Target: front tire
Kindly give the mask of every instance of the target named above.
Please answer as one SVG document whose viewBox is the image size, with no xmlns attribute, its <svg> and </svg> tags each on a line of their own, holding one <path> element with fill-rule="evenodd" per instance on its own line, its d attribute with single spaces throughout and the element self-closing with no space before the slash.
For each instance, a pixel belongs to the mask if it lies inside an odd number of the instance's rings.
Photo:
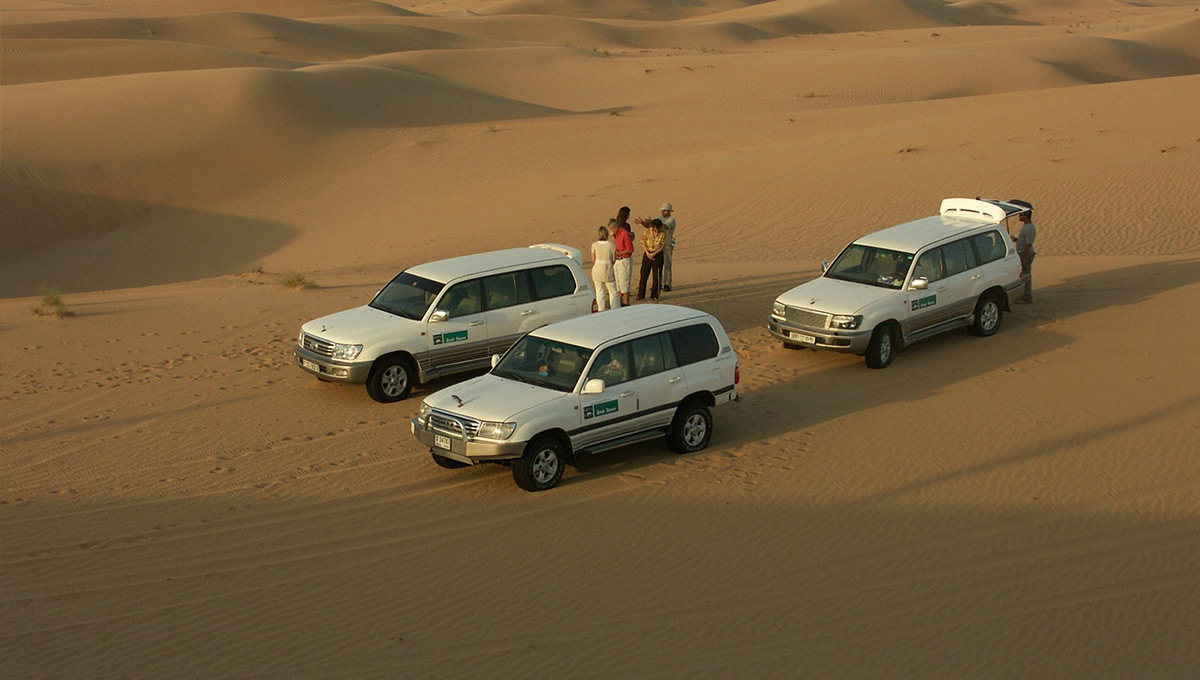
<svg viewBox="0 0 1200 680">
<path fill-rule="evenodd" d="M 391 403 L 405 399 L 410 393 L 415 376 L 415 372 L 410 361 L 401 356 L 391 356 L 377 360 L 369 375 L 366 387 L 371 398 L 378 402 L 385 403 Z"/>
<path fill-rule="evenodd" d="M 897 347 L 895 329 L 891 323 L 878 326 L 873 333 L 865 355 L 866 365 L 873 369 L 882 369 L 888 367 L 893 360 Z"/>
<path fill-rule="evenodd" d="M 562 478 L 566 462 L 562 444 L 555 437 L 543 436 L 534 439 L 526 448 L 523 456 L 513 462 L 512 469 L 514 480 L 521 489 L 532 492 L 547 490 L 557 485 Z"/>
<path fill-rule="evenodd" d="M 991 336 L 997 332 L 1001 324 L 1003 309 L 999 295 L 994 293 L 981 297 L 975 309 L 974 316 L 974 321 L 970 329 L 972 334 L 981 337 Z"/>
<path fill-rule="evenodd" d="M 702 450 L 707 447 L 711 439 L 713 427 L 711 412 L 708 407 L 701 403 L 692 400 L 679 408 L 673 420 L 671 429 L 667 439 L 669 448 L 676 453 L 690 453 Z"/>
</svg>

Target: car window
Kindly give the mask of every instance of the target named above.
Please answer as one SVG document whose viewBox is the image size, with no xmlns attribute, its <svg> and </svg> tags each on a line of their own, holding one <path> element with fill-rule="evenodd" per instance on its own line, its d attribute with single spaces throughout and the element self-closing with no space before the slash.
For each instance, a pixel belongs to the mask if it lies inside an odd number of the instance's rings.
<svg viewBox="0 0 1200 680">
<path fill-rule="evenodd" d="M 659 373 L 666 369 L 664 354 L 660 334 L 656 334 L 633 340 L 631 344 L 635 374 L 639 378 Z"/>
<path fill-rule="evenodd" d="M 985 264 L 1002 258 L 1008 253 L 1004 237 L 996 230 L 974 236 L 971 240 L 980 263 Z"/>
<path fill-rule="evenodd" d="M 591 353 L 588 349 L 527 334 L 515 343 L 492 370 L 491 374 L 504 378 L 568 393 L 574 389 Z"/>
<path fill-rule="evenodd" d="M 451 318 L 459 317 L 480 312 L 481 308 L 480 281 L 477 279 L 452 285 L 447 291 L 439 304 L 439 308 L 448 312 Z"/>
<path fill-rule="evenodd" d="M 671 340 L 677 356 L 679 365 L 686 365 L 718 356 L 719 344 L 712 328 L 707 324 L 701 323 L 676 329 L 670 331 Z"/>
<path fill-rule="evenodd" d="M 913 254 L 867 246 L 855 243 L 846 247 L 825 273 L 825 277 L 895 289 L 902 287 L 905 276 L 913 259 Z"/>
<path fill-rule="evenodd" d="M 371 307 L 409 319 L 417 320 L 423 318 L 427 309 L 444 287 L 441 283 L 402 272 L 379 291 L 370 303 Z"/>
<path fill-rule="evenodd" d="M 530 271 L 530 276 L 532 280 L 535 297 L 539 300 L 573 294 L 576 289 L 576 281 L 570 269 L 565 265 L 552 265 L 536 268 Z"/>
<path fill-rule="evenodd" d="M 601 379 L 605 381 L 606 386 L 621 384 L 631 379 L 632 375 L 630 356 L 630 343 L 621 343 L 605 349 L 598 353 L 588 375 L 588 379 Z"/>
<path fill-rule="evenodd" d="M 918 259 L 914 269 L 913 278 L 924 278 L 930 282 L 934 282 L 943 278 L 943 269 L 941 249 L 932 249 L 921 255 Z"/>
<path fill-rule="evenodd" d="M 483 279 L 484 298 L 486 302 L 486 309 L 493 310 L 530 302 L 532 297 L 526 271 L 518 271 L 489 276 Z"/>
<path fill-rule="evenodd" d="M 944 276 L 949 277 L 961 273 L 975 267 L 975 258 L 968 239 L 961 239 L 945 245 L 941 247 L 945 267 Z"/>
</svg>

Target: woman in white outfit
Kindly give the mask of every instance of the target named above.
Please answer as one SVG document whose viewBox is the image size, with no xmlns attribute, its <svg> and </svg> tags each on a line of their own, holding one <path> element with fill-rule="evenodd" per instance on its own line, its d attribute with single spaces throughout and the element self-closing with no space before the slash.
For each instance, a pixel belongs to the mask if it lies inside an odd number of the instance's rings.
<svg viewBox="0 0 1200 680">
<path fill-rule="evenodd" d="M 614 271 L 615 246 L 609 238 L 609 230 L 602 225 L 598 231 L 598 240 L 591 244 L 591 253 L 594 263 L 592 271 L 592 276 L 595 290 L 598 312 L 619 307 L 619 300 Z"/>
</svg>

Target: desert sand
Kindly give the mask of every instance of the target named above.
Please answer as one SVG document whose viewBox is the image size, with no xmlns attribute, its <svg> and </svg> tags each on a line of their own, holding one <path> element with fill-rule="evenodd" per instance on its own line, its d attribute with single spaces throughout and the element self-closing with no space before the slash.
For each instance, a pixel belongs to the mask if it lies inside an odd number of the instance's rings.
<svg viewBox="0 0 1200 680">
<path fill-rule="evenodd" d="M 1200 61 L 1200 0 L 943 1 L 939 0 L 455 0 L 402 3 L 360 0 L 5 0 L 0 15 L 0 667 L 3 678 L 941 678 L 1200 678 Z M 551 240 L 583 248 L 620 205 L 649 216 L 669 200 L 679 221 L 675 287 L 663 300 L 710 311 L 723 321 L 740 356 L 742 402 L 718 409 L 710 449 L 678 457 L 656 442 L 591 458 L 548 493 L 522 493 L 500 465 L 450 471 L 435 466 L 407 429 L 423 395 L 455 381 L 437 380 L 396 405 L 375 404 L 362 388 L 319 383 L 293 366 L 290 347 L 301 322 L 364 302 L 398 270 L 431 259 Z M 952 333 L 908 348 L 887 371 L 867 370 L 858 356 L 785 351 L 763 328 L 772 302 L 859 234 L 931 214 L 950 195 L 1033 201 L 1038 232 L 1034 304 L 1014 307 L 991 339 Z M 32 312 L 49 288 L 60 292 L 66 315 Z M 294 271 L 317 283 L 306 291 L 280 285 Z"/>
</svg>

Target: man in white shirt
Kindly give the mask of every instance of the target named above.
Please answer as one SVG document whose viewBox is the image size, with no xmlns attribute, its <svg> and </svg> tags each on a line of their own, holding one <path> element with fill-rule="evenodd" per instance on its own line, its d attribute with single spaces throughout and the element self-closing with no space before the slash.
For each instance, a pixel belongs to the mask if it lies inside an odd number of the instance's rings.
<svg viewBox="0 0 1200 680">
<path fill-rule="evenodd" d="M 1024 293 L 1018 301 L 1024 303 L 1032 303 L 1032 263 L 1036 254 L 1034 243 L 1036 236 L 1036 228 L 1032 220 L 1031 211 L 1019 215 L 1021 226 L 1017 234 L 1014 238 L 1016 248 L 1021 264 L 1021 278 L 1025 281 Z"/>
<path fill-rule="evenodd" d="M 668 202 L 662 204 L 661 211 L 663 228 L 666 238 L 666 244 L 664 250 L 664 255 L 662 281 L 663 283 L 662 290 L 670 292 L 672 285 L 672 257 L 675 244 L 675 237 L 676 219 L 673 215 L 673 205 Z"/>
</svg>

